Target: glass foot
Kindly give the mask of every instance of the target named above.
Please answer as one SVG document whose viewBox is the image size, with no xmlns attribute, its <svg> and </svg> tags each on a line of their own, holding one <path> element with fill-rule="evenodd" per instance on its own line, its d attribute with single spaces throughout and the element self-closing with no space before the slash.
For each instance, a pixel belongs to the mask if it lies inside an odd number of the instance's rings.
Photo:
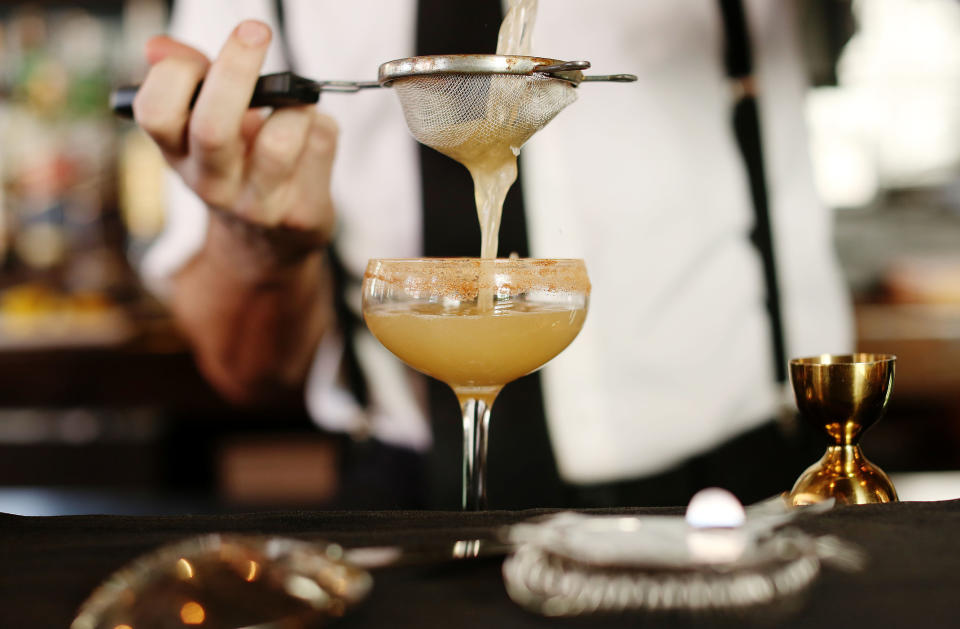
<svg viewBox="0 0 960 629">
<path fill-rule="evenodd" d="M 832 497 L 840 504 L 864 504 L 893 502 L 898 500 L 894 486 L 887 475 L 879 468 L 866 459 L 859 446 L 832 446 L 828 448 L 823 458 L 805 471 L 796 482 L 790 494 L 790 501 L 795 506 L 807 505 Z"/>
</svg>

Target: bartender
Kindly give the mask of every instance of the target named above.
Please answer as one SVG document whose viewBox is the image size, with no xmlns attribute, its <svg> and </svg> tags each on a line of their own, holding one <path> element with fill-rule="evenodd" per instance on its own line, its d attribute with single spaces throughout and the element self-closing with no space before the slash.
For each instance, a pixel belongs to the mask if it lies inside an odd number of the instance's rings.
<svg viewBox="0 0 960 629">
<path fill-rule="evenodd" d="M 589 59 L 600 74 L 627 71 L 639 76 L 637 84 L 580 86 L 579 99 L 523 147 L 520 178 L 505 207 L 500 252 L 585 259 L 593 286 L 589 316 L 577 341 L 539 373 L 508 385 L 496 403 L 491 429 L 489 494 L 492 507 L 682 504 L 700 487 L 720 484 L 749 502 L 786 489 L 814 457 L 782 415 L 784 357 L 851 350 L 851 310 L 832 247 L 831 216 L 814 194 L 803 120 L 804 79 L 793 3 L 599 0 L 544 0 L 538 9 L 534 53 L 560 59 Z M 170 35 L 154 38 L 146 48 L 151 67 L 134 104 L 136 121 L 159 145 L 171 168 L 167 229 L 144 260 L 144 276 L 167 300 L 211 382 L 236 402 L 267 398 L 279 391 L 302 387 L 311 415 L 325 430 L 351 435 L 346 478 L 371 478 L 390 502 L 368 506 L 456 506 L 459 480 L 458 413 L 453 395 L 409 370 L 374 340 L 359 320 L 360 280 L 368 258 L 479 254 L 479 238 L 468 175 L 462 167 L 412 140 L 389 88 L 352 95 L 324 95 L 319 107 L 247 110 L 257 75 L 288 69 L 313 78 L 370 80 L 383 61 L 419 54 L 493 51 L 501 2 L 269 0 L 182 0 L 175 4 Z M 752 153 L 732 122 L 737 99 L 747 96 L 759 112 Z"/>
</svg>

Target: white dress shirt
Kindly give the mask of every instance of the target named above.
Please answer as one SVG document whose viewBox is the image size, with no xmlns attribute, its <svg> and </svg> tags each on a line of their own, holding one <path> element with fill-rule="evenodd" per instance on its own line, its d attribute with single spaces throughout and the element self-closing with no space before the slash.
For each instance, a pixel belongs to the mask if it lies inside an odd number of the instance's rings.
<svg viewBox="0 0 960 629">
<path fill-rule="evenodd" d="M 717 3 L 701 0 L 597 1 L 541 0 L 535 30 L 534 53 L 542 57 L 591 60 L 596 74 L 631 72 L 640 78 L 633 84 L 583 84 L 577 100 L 524 146 L 523 186 L 532 256 L 585 258 L 593 287 L 589 312 L 582 334 L 542 373 L 549 431 L 561 475 L 570 482 L 600 482 L 656 473 L 771 419 L 777 412 L 782 391 L 775 385 L 761 261 L 748 236 L 754 221 L 746 174 L 730 124 L 731 90 L 722 64 L 723 32 Z M 793 3 L 746 0 L 752 38 L 771 214 L 788 356 L 850 351 L 852 343 L 849 305 L 832 247 L 831 215 L 815 197 L 803 123 L 804 76 L 794 32 Z M 338 247 L 349 274 L 359 279 L 370 257 L 414 257 L 421 254 L 420 178 L 417 151 L 393 94 L 387 88 L 350 95 L 324 94 L 319 106 L 339 121 L 341 133 L 332 186 L 339 220 Z M 415 0 L 286 0 L 284 34 L 299 73 L 310 78 L 371 80 L 381 62 L 414 54 Z M 417 378 L 363 329 L 354 338 L 373 400 L 364 410 L 336 383 L 343 340 L 329 333 L 320 344 L 307 387 L 308 407 L 320 426 L 351 432 L 365 426 L 386 442 L 422 449 L 430 445 L 429 429 L 415 391 Z M 207 213 L 192 193 L 172 177 L 168 227 L 144 261 L 144 274 L 158 289 L 201 245 Z M 270 0 L 180 0 L 173 17 L 173 34 L 213 56 L 236 22 L 249 16 L 276 24 Z M 281 70 L 284 58 L 274 43 L 263 72 Z M 359 311 L 359 284 L 346 297 Z M 471 218 L 474 208 L 449 208 Z"/>
</svg>

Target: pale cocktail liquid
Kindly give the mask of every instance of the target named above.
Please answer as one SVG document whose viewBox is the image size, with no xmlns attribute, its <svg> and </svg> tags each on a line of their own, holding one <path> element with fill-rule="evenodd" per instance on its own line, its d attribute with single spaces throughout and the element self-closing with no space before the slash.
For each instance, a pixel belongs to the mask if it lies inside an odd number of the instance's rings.
<svg viewBox="0 0 960 629">
<path fill-rule="evenodd" d="M 364 317 L 368 327 L 384 346 L 410 366 L 448 384 L 460 395 L 492 400 L 503 385 L 539 368 L 570 344 L 582 327 L 586 313 L 584 308 L 573 309 L 554 306 L 536 306 L 517 304 L 508 309 L 479 310 L 474 304 L 453 310 L 435 304 L 380 305 L 364 311 Z"/>
</svg>

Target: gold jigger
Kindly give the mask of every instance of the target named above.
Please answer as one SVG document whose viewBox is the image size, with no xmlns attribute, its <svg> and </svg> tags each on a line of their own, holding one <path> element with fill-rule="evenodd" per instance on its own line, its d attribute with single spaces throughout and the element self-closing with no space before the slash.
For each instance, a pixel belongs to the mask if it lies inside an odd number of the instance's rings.
<svg viewBox="0 0 960 629">
<path fill-rule="evenodd" d="M 859 445 L 861 434 L 881 418 L 892 392 L 896 357 L 892 355 L 859 353 L 851 355 L 824 355 L 790 360 L 790 375 L 799 411 L 806 422 L 824 430 L 833 440 L 822 459 L 808 468 L 795 483 L 790 495 L 792 505 L 805 505 L 832 497 L 840 504 L 884 503 L 898 500 L 893 484 L 884 472 L 865 458 Z"/>
</svg>

